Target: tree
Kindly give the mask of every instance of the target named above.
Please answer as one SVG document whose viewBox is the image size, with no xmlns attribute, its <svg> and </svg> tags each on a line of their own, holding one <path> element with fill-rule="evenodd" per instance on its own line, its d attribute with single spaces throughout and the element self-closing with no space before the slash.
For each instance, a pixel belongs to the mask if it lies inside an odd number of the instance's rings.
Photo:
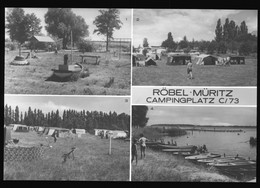
<svg viewBox="0 0 260 188">
<path fill-rule="evenodd" d="M 182 38 L 184 39 L 179 42 L 179 46 L 182 50 L 183 49 L 188 47 L 188 41 L 186 36 L 185 36 Z"/>
<path fill-rule="evenodd" d="M 226 42 L 230 41 L 229 40 L 229 20 L 230 19 L 226 18 L 225 23 L 223 26 L 223 40 Z"/>
<path fill-rule="evenodd" d="M 95 24 L 97 28 L 98 29 L 95 29 L 93 33 L 97 33 L 99 36 L 100 34 L 106 36 L 106 51 L 108 51 L 108 46 L 110 38 L 111 39 L 113 39 L 113 33 L 115 29 L 119 30 L 121 28 L 121 24 L 123 24 L 119 18 L 120 11 L 116 9 L 112 8 L 111 9 L 105 10 L 99 10 L 100 14 L 100 15 L 97 16 L 93 22 L 93 24 Z"/>
<path fill-rule="evenodd" d="M 174 49 L 176 46 L 176 44 L 173 40 L 172 34 L 170 31 L 168 34 L 168 38 L 164 41 L 162 42 L 161 46 L 169 49 Z"/>
<path fill-rule="evenodd" d="M 148 39 L 146 38 L 144 38 L 143 41 L 143 47 L 149 47 Z"/>
<path fill-rule="evenodd" d="M 133 127 L 142 127 L 146 126 L 146 122 L 147 123 L 149 118 L 146 117 L 148 111 L 148 107 L 146 106 L 132 106 L 132 123 Z"/>
<path fill-rule="evenodd" d="M 89 32 L 88 31 L 88 26 L 85 22 L 85 21 L 81 16 L 77 16 L 72 12 L 71 8 L 49 8 L 47 12 L 44 17 L 45 17 L 45 21 L 46 25 L 45 27 L 48 33 L 56 37 L 64 39 L 62 41 L 63 49 L 66 49 L 68 43 L 71 39 L 71 30 L 72 32 L 73 42 L 75 42 L 79 41 L 79 39 L 83 37 L 88 36 Z"/>
<path fill-rule="evenodd" d="M 24 10 L 21 8 L 12 8 L 14 9 L 9 9 L 9 11 L 6 18 L 7 23 L 5 27 L 9 30 L 6 31 L 9 33 L 11 41 L 17 41 L 19 44 L 19 56 L 21 56 L 21 46 L 25 41 L 29 40 L 30 37 L 36 34 L 40 33 L 42 27 L 40 25 L 40 19 L 37 18 L 34 13 L 25 15 Z"/>
<path fill-rule="evenodd" d="M 215 35 L 215 40 L 216 42 L 220 42 L 223 38 L 222 39 L 223 34 L 221 22 L 221 19 L 218 19 L 217 24 L 215 31 L 216 37 Z"/>
<path fill-rule="evenodd" d="M 242 55 L 249 55 L 249 53 L 250 53 L 252 49 L 251 48 L 250 42 L 244 42 L 244 44 L 243 42 L 239 48 L 239 54 Z"/>
<path fill-rule="evenodd" d="M 217 48 L 217 42 L 213 40 L 212 40 L 209 45 L 207 50 L 209 54 L 213 54 L 214 52 Z"/>
<path fill-rule="evenodd" d="M 19 123 L 19 114 L 20 116 L 19 112 L 19 108 L 20 107 L 16 106 L 15 111 L 15 115 L 14 120 L 15 118 L 15 123 Z"/>
</svg>

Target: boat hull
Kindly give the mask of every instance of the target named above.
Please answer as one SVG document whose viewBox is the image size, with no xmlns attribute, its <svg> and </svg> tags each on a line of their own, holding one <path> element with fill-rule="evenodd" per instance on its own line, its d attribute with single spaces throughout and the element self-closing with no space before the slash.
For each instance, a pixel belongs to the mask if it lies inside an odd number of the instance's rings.
<svg viewBox="0 0 260 188">
<path fill-rule="evenodd" d="M 203 159 L 209 159 L 221 157 L 221 155 L 219 154 L 200 154 L 202 155 L 198 155 L 185 157 L 185 159 L 190 160 L 195 160 L 195 161 Z"/>
</svg>

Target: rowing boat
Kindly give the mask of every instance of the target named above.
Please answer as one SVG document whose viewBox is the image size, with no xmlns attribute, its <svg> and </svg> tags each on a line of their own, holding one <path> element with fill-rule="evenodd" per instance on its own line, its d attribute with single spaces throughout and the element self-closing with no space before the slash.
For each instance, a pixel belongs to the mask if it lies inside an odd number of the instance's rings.
<svg viewBox="0 0 260 188">
<path fill-rule="evenodd" d="M 191 149 L 195 147 L 193 145 L 179 146 L 172 145 L 166 144 L 157 144 L 157 146 L 163 149 Z"/>
<path fill-rule="evenodd" d="M 202 159 L 209 159 L 221 157 L 221 155 L 220 154 L 208 153 L 203 153 L 199 155 L 189 156 L 185 157 L 185 159 L 192 160 L 197 160 L 195 161 Z"/>
<path fill-rule="evenodd" d="M 162 149 L 162 151 L 167 152 L 191 152 L 192 150 L 192 148 L 178 148 L 172 149 L 174 148 L 170 149 Z"/>
<path fill-rule="evenodd" d="M 220 167 L 220 168 L 223 167 L 223 168 L 230 167 L 228 168 L 233 167 L 248 167 L 256 165 L 256 162 L 254 161 L 249 160 L 245 160 L 243 161 L 239 161 L 220 163 L 208 163 L 209 166 Z"/>
<path fill-rule="evenodd" d="M 202 159 L 196 160 L 200 163 L 223 163 L 227 162 L 240 161 L 244 161 L 247 159 L 240 157 L 225 157 L 221 158 L 215 158 L 211 159 L 213 158 L 207 159 Z"/>
</svg>

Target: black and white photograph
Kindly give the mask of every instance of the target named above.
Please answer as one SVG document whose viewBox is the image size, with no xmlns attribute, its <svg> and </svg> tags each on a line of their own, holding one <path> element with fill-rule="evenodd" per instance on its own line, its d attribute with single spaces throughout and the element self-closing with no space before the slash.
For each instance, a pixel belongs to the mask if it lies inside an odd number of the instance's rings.
<svg viewBox="0 0 260 188">
<path fill-rule="evenodd" d="M 75 95 L 130 95 L 131 81 L 131 9 L 103 8 L 105 9 L 81 8 L 19 8 L 5 7 L 5 68 L 5 93 L 10 94 L 40 94 Z"/>
<path fill-rule="evenodd" d="M 109 97 L 57 96 L 47 96 L 5 95 L 4 120 L 3 180 L 23 180 L 30 181 L 34 180 L 55 181 L 129 181 L 130 175 L 130 135 L 130 97 Z"/>
<path fill-rule="evenodd" d="M 132 65 L 133 69 L 132 82 L 132 86 L 257 86 L 257 27 L 258 10 L 245 10 L 239 9 L 235 10 L 223 9 L 133 9 L 133 58 Z"/>
<path fill-rule="evenodd" d="M 256 182 L 257 152 L 257 130 L 257 124 L 256 120 L 257 116 L 256 107 L 216 107 L 194 106 L 185 107 L 183 106 L 148 106 L 134 105 L 132 108 L 132 126 L 131 181 L 153 181 L 190 182 Z"/>
</svg>

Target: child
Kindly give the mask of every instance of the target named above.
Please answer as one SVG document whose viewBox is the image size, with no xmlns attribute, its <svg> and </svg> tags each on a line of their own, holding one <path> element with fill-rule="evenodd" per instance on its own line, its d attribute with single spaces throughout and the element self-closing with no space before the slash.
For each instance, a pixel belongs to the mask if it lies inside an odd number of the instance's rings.
<svg viewBox="0 0 260 188">
<path fill-rule="evenodd" d="M 192 64 L 190 60 L 188 60 L 187 67 L 188 80 L 189 79 L 193 79 L 192 70 Z"/>
<path fill-rule="evenodd" d="M 132 158 L 131 162 L 135 161 L 134 160 L 135 157 L 136 159 L 136 166 L 138 161 L 137 154 L 137 140 L 135 139 L 133 140 L 132 149 Z"/>
<path fill-rule="evenodd" d="M 148 141 L 148 139 L 143 136 L 145 135 L 141 134 L 140 135 L 141 138 L 138 140 L 140 143 L 141 155 L 141 159 L 142 159 L 143 154 L 145 159 L 145 153 L 146 145 L 146 141 Z"/>
</svg>

